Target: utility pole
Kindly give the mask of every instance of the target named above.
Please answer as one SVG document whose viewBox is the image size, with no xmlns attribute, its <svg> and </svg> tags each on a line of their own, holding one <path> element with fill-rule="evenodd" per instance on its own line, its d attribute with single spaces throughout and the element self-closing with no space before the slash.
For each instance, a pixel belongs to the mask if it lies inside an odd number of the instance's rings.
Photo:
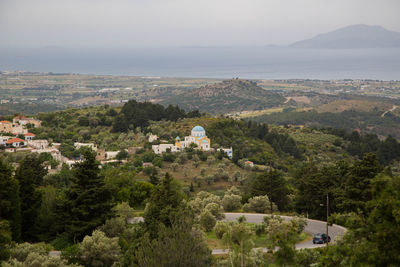
<svg viewBox="0 0 400 267">
<path fill-rule="evenodd" d="M 327 193 L 326 196 L 326 245 L 328 248 L 329 240 L 328 229 L 328 225 L 329 209 L 329 193 Z"/>
</svg>

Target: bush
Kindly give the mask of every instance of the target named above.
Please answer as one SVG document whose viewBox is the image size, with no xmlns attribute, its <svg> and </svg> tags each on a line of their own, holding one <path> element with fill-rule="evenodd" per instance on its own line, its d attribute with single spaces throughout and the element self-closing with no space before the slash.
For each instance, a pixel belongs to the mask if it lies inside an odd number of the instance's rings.
<svg viewBox="0 0 400 267">
<path fill-rule="evenodd" d="M 223 212 L 223 209 L 220 204 L 214 203 L 210 203 L 205 206 L 205 210 L 206 210 L 210 211 L 213 216 L 217 219 L 219 220 L 225 218 L 225 216 Z"/>
<path fill-rule="evenodd" d="M 216 223 L 216 219 L 211 213 L 209 210 L 204 210 L 200 215 L 199 222 L 200 220 L 200 225 L 204 228 L 206 232 L 210 232 L 214 227 Z"/>
<path fill-rule="evenodd" d="M 266 196 L 257 196 L 249 199 L 249 203 L 247 204 L 243 207 L 244 211 L 248 212 L 267 213 L 270 209 L 271 207 L 270 202 L 268 196 L 264 195 Z M 276 210 L 276 206 L 277 205 L 273 204 L 273 209 Z"/>
<path fill-rule="evenodd" d="M 31 243 L 23 243 L 19 244 L 11 250 L 11 258 L 15 258 L 17 260 L 21 262 L 24 262 L 30 253 L 35 253 L 43 255 L 47 255 L 50 250 L 52 250 L 52 248 L 50 245 L 43 243 L 29 244 Z"/>
<path fill-rule="evenodd" d="M 239 209 L 241 206 L 241 196 L 237 195 L 229 194 L 230 195 L 225 195 L 222 200 L 222 206 L 223 206 L 225 211 L 233 211 Z"/>
<path fill-rule="evenodd" d="M 229 230 L 229 224 L 226 222 L 218 221 L 214 227 L 214 232 L 216 236 L 218 239 L 222 239 L 223 235 Z"/>
<path fill-rule="evenodd" d="M 83 240 L 79 247 L 79 252 L 81 256 L 82 261 L 88 266 L 111 266 L 117 261 L 120 254 L 120 247 L 118 243 L 118 238 L 110 238 L 106 237 L 104 233 L 96 229 L 92 234 L 92 236 L 86 236 Z"/>
</svg>

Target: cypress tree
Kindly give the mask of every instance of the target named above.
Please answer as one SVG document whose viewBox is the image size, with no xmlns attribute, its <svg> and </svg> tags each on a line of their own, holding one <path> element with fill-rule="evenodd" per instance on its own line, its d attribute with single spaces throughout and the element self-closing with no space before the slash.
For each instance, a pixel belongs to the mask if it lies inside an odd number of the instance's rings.
<svg viewBox="0 0 400 267">
<path fill-rule="evenodd" d="M 184 194 L 180 186 L 174 180 L 169 173 L 166 173 L 165 177 L 156 185 L 152 193 L 147 207 L 146 208 L 144 215 L 145 226 L 149 233 L 151 238 L 155 238 L 158 233 L 159 225 L 162 224 L 167 227 L 171 227 L 171 217 L 179 211 L 181 207 L 182 201 L 184 198 Z"/>
<path fill-rule="evenodd" d="M 14 241 L 20 241 L 21 235 L 21 204 L 19 194 L 19 184 L 17 180 L 12 176 L 12 171 L 10 166 L 0 160 L 0 220 L 5 219 L 10 222 L 11 226 L 12 237 Z"/>
<path fill-rule="evenodd" d="M 83 155 L 85 160 L 74 165 L 73 170 L 73 175 L 70 187 L 66 190 L 65 199 L 60 206 L 61 222 L 59 222 L 66 233 L 70 240 L 82 240 L 86 235 L 90 235 L 95 228 L 103 224 L 112 214 L 111 210 L 113 206 L 111 190 L 105 186 L 104 177 L 100 173 L 99 164 L 95 158 L 95 154 L 91 151 L 85 151 Z"/>
<path fill-rule="evenodd" d="M 22 219 L 21 230 L 21 236 L 24 241 L 35 241 L 37 232 L 37 224 L 38 212 L 41 206 L 42 196 L 38 188 L 42 183 L 43 178 L 47 173 L 47 171 L 43 165 L 43 161 L 35 154 L 28 154 L 22 161 L 16 172 L 15 178 L 19 181 L 20 188 L 21 210 Z"/>
</svg>

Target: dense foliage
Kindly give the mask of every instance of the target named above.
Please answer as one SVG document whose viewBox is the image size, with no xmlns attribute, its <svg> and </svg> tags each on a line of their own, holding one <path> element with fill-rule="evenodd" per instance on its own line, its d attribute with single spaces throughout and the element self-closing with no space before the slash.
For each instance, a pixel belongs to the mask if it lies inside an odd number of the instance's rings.
<svg viewBox="0 0 400 267">
<path fill-rule="evenodd" d="M 217 122 L 210 124 L 207 129 L 207 133 L 213 141 L 224 147 L 232 146 L 235 152 L 233 158 L 235 162 L 242 158 L 247 158 L 261 164 L 269 164 L 272 155 L 264 154 L 263 146 L 259 143 L 253 143 L 249 140 L 263 141 L 271 145 L 277 154 L 284 154 L 286 153 L 296 158 L 301 158 L 301 151 L 297 146 L 293 138 L 286 134 L 281 134 L 269 129 L 267 125 L 253 122 L 248 122 L 231 119 L 219 119 Z"/>
<path fill-rule="evenodd" d="M 117 132 L 125 132 L 129 129 L 133 130 L 137 127 L 145 127 L 149 125 L 149 121 L 158 121 L 164 119 L 166 120 L 175 121 L 181 118 L 189 118 L 202 116 L 197 110 L 188 112 L 187 113 L 182 109 L 177 106 L 170 105 L 166 108 L 159 104 L 154 104 L 150 102 L 138 102 L 134 100 L 131 100 L 123 106 L 120 112 L 113 122 L 113 126 L 112 131 Z"/>
<path fill-rule="evenodd" d="M 349 142 L 346 146 L 346 150 L 352 155 L 359 156 L 357 157 L 361 158 L 367 153 L 373 153 L 377 154 L 381 163 L 386 165 L 391 163 L 394 160 L 400 159 L 400 143 L 394 138 L 390 135 L 383 140 L 379 139 L 376 134 L 369 134 L 361 135 L 356 130 L 350 133 L 343 129 L 339 129 L 327 128 L 322 130 L 327 133 L 333 134 L 340 137 Z"/>
<path fill-rule="evenodd" d="M 391 132 L 394 136 L 399 137 L 400 133 L 398 125 L 400 124 L 400 117 L 389 113 L 382 117 L 382 112 L 376 111 L 365 112 L 349 110 L 338 113 L 326 112 L 319 113 L 313 110 L 311 111 L 291 111 L 274 113 L 267 115 L 263 115 L 252 118 L 252 120 L 272 124 L 285 125 L 289 124 L 298 125 L 303 125 L 321 127 L 343 128 L 351 131 L 358 127 L 363 132 L 374 132 L 374 133 L 386 135 Z M 373 126 L 371 131 L 371 126 Z"/>
</svg>

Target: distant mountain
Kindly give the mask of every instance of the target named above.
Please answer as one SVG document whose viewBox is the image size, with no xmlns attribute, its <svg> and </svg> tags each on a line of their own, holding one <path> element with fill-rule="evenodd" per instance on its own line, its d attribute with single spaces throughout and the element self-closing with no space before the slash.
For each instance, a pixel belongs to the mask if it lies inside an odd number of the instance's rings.
<svg viewBox="0 0 400 267">
<path fill-rule="evenodd" d="M 223 82 L 205 86 L 177 95 L 166 98 L 159 103 L 164 104 L 172 104 L 177 105 L 187 110 L 198 109 L 201 111 L 216 114 L 222 114 L 237 111 L 263 109 L 279 105 L 285 101 L 285 98 L 279 94 L 268 91 L 260 87 L 254 82 L 246 80 L 236 79 L 223 81 Z"/>
<path fill-rule="evenodd" d="M 348 26 L 331 32 L 318 35 L 312 38 L 294 43 L 289 46 L 297 48 L 319 48 L 334 49 L 357 48 L 387 48 L 400 47 L 400 33 L 398 32 L 390 31 L 380 26 L 370 26 L 361 24 Z"/>
</svg>

